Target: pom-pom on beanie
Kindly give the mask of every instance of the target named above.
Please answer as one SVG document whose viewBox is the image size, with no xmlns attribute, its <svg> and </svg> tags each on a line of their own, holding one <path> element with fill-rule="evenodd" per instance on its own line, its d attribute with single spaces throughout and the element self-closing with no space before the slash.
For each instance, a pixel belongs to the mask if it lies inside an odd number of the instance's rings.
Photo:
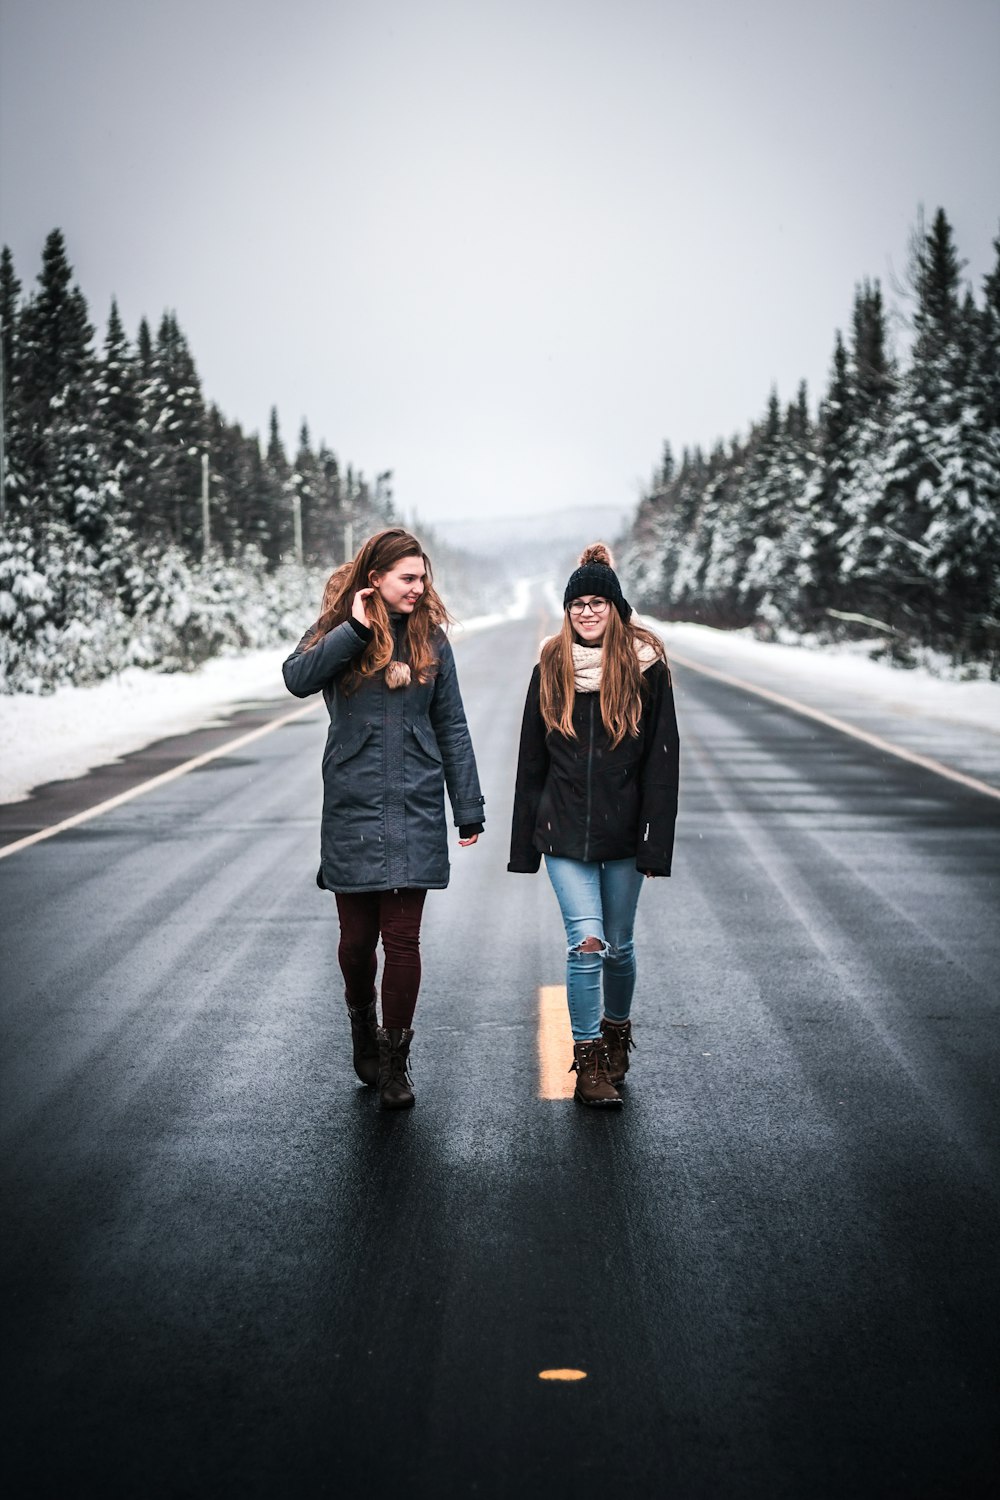
<svg viewBox="0 0 1000 1500">
<path fill-rule="evenodd" d="M 566 587 L 563 604 L 565 610 L 572 600 L 588 594 L 606 598 L 616 607 L 623 621 L 627 622 L 632 614 L 632 608 L 625 599 L 618 579 L 613 569 L 613 560 L 609 548 L 601 541 L 587 547 L 581 555 L 578 568 L 572 573 Z"/>
</svg>

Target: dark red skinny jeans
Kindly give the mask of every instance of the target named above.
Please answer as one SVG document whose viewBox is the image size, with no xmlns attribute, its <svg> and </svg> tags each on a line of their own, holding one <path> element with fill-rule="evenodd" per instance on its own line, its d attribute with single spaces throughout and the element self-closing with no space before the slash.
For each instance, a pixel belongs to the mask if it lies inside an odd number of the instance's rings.
<svg viewBox="0 0 1000 1500">
<path fill-rule="evenodd" d="M 382 892 L 335 893 L 341 928 L 338 958 L 344 977 L 348 1004 L 354 1007 L 367 1005 L 372 1000 L 377 969 L 376 947 L 381 934 L 384 956 L 381 992 L 383 1028 L 407 1028 L 411 1026 L 421 978 L 421 965 L 419 943 L 421 919 L 426 890 L 401 888 Z"/>
</svg>

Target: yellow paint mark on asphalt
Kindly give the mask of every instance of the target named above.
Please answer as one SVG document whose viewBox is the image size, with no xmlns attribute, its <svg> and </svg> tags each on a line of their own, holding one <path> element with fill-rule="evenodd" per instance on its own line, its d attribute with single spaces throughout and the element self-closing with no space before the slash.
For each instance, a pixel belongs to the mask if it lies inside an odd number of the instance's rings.
<svg viewBox="0 0 1000 1500">
<path fill-rule="evenodd" d="M 168 770 L 60 822 L 0 848 L 0 860 L 21 850 L 79 825 L 177 779 L 182 776 L 247 745 L 282 726 L 316 711 L 318 705 L 314 703 L 295 710 Z"/>
<path fill-rule="evenodd" d="M 858 740 L 876 749 L 892 755 L 989 797 L 1000 800 L 1000 788 L 994 786 L 945 765 L 935 759 L 916 753 L 850 723 L 784 695 L 738 678 L 670 651 L 668 656 L 670 661 L 772 702 Z"/>
<path fill-rule="evenodd" d="M 587 1378 L 586 1372 L 578 1369 L 566 1368 L 558 1368 L 539 1371 L 539 1379 L 548 1381 L 569 1382 L 576 1382 Z"/>
<path fill-rule="evenodd" d="M 568 1071 L 573 1058 L 573 1046 L 565 986 L 539 986 L 538 1051 L 539 1079 L 539 1097 L 543 1099 L 557 1099 L 572 1098 L 575 1086 L 575 1074 Z"/>
</svg>

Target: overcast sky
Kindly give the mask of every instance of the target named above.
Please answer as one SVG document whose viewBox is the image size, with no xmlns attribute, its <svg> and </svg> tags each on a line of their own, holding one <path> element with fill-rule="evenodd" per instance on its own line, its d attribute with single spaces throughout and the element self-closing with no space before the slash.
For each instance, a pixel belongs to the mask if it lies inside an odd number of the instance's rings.
<svg viewBox="0 0 1000 1500">
<path fill-rule="evenodd" d="M 370 475 L 392 466 L 400 505 L 428 519 L 633 501 L 667 437 L 677 448 L 746 429 L 775 381 L 785 399 L 805 376 L 815 397 L 826 378 L 835 327 L 848 323 L 855 281 L 902 272 L 917 207 L 945 206 L 978 293 L 1000 219 L 1000 4 L 995 0 L 575 0 L 1 0 L 0 18 L 0 229 L 26 285 L 36 276 L 45 233 L 61 226 L 78 278 L 102 331 L 112 293 L 130 327 L 172 305 L 193 346 L 207 395 L 248 428 L 263 428 L 273 401 L 291 444 L 300 420 Z"/>
</svg>

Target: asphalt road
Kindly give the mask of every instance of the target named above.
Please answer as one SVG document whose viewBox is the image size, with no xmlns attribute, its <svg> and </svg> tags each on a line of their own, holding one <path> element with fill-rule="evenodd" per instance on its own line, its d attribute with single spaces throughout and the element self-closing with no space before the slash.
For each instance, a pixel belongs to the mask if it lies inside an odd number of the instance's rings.
<svg viewBox="0 0 1000 1500">
<path fill-rule="evenodd" d="M 532 620 L 468 638 L 457 655 L 487 799 L 488 831 L 473 850 L 453 849 L 453 887 L 428 899 L 411 1114 L 383 1116 L 350 1072 L 332 898 L 315 890 L 322 716 L 298 721 L 81 827 L 1 860 L 2 946 L 3 1433 L 0 1482 L 16 1495 L 189 1496 L 661 1496 L 676 1500 L 909 1500 L 992 1494 L 1000 1460 L 1000 940 L 1000 804 L 691 671 L 676 673 L 682 738 L 682 803 L 674 878 L 647 884 L 639 906 L 636 1041 L 626 1109 L 609 1116 L 538 1095 L 538 986 L 562 983 L 564 942 L 546 878 L 506 875 L 507 822 L 521 703 L 539 632 Z M 539 1381 L 554 1366 L 587 1372 L 574 1384 Z"/>
</svg>

